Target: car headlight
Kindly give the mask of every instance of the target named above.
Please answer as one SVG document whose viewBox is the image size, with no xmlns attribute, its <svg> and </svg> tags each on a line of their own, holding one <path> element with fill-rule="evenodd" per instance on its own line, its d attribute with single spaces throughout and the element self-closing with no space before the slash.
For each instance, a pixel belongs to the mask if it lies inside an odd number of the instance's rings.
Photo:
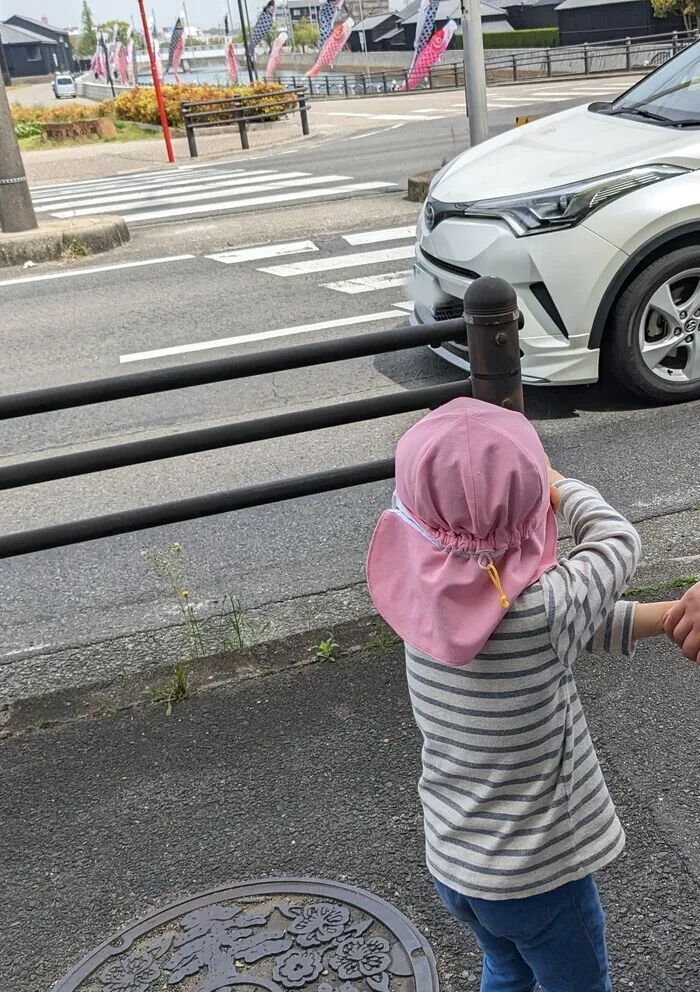
<svg viewBox="0 0 700 992">
<path fill-rule="evenodd" d="M 684 168 L 662 164 L 642 166 L 525 195 L 485 199 L 464 203 L 446 204 L 433 198 L 428 201 L 432 209 L 426 216 L 432 217 L 431 229 L 446 217 L 494 217 L 504 220 L 517 236 L 525 236 L 572 227 L 582 222 L 589 214 L 626 193 L 692 171 Z"/>
</svg>

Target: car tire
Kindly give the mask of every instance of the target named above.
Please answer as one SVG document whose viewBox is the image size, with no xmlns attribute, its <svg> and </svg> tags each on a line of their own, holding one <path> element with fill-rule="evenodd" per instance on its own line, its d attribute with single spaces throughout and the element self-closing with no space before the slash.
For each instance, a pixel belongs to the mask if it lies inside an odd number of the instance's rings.
<svg viewBox="0 0 700 992">
<path fill-rule="evenodd" d="M 648 401 L 661 404 L 670 404 L 700 399 L 700 376 L 692 381 L 682 381 L 673 369 L 668 372 L 668 381 L 651 369 L 642 356 L 641 332 L 643 319 L 654 294 L 667 284 L 673 285 L 674 276 L 681 279 L 687 273 L 696 270 L 700 274 L 700 245 L 680 248 L 654 261 L 641 271 L 619 296 L 612 311 L 607 343 L 603 343 L 603 371 L 637 395 Z M 693 333 L 693 347 L 700 350 L 700 329 Z M 682 332 L 679 340 L 681 348 L 686 337 Z M 700 275 L 697 284 L 700 289 Z"/>
</svg>

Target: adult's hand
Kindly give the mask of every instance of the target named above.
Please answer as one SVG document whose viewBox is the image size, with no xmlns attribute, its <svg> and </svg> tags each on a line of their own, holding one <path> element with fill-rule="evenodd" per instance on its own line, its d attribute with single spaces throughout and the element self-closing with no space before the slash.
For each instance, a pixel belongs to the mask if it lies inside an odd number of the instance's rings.
<svg viewBox="0 0 700 992">
<path fill-rule="evenodd" d="M 665 633 L 682 649 L 684 656 L 690 660 L 700 664 L 700 581 L 686 592 L 682 599 L 669 611 L 664 625 Z"/>
</svg>

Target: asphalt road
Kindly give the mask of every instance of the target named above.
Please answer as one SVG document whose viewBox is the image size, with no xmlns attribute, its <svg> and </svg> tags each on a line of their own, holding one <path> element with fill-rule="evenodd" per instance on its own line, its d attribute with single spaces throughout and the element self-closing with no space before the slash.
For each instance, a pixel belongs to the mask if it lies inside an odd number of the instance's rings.
<svg viewBox="0 0 700 992">
<path fill-rule="evenodd" d="M 131 228 L 246 212 L 276 210 L 295 202 L 336 201 L 377 194 L 380 184 L 386 193 L 406 188 L 409 175 L 438 166 L 468 147 L 468 129 L 463 92 L 439 89 L 406 95 L 345 100 L 316 100 L 310 104 L 311 138 L 287 148 L 255 152 L 259 132 L 251 132 L 252 152 L 222 161 L 206 158 L 192 163 L 185 159 L 176 169 L 142 175 L 137 173 L 82 183 L 63 182 L 35 189 L 36 205 L 44 217 L 84 216 L 98 211 L 122 214 Z M 615 97 L 630 84 L 630 76 L 580 79 L 491 87 L 488 92 L 490 126 L 494 135 L 511 128 L 517 116 L 540 116 L 583 103 Z"/>
<path fill-rule="evenodd" d="M 344 237 L 409 222 L 416 214 L 393 196 L 309 211 L 322 233 L 304 232 L 315 251 L 297 256 L 224 263 L 205 256 L 228 245 L 297 240 L 284 219 L 298 215 L 283 211 L 176 228 L 176 243 L 155 253 L 166 256 L 191 252 L 196 257 L 126 268 L 35 280 L 36 269 L 0 287 L 0 335 L 3 357 L 3 389 L 9 392 L 147 368 L 398 326 L 406 320 L 401 286 L 381 287 L 389 273 L 395 277 L 410 268 L 410 236 L 353 246 Z M 190 563 L 189 585 L 198 601 L 210 603 L 231 592 L 253 607 L 359 583 L 372 524 L 390 496 L 390 485 L 379 484 L 5 561 L 0 574 L 3 613 L 0 661 L 6 672 L 23 665 L 26 652 L 42 654 L 159 627 L 176 619 L 174 604 L 143 563 L 142 549 L 181 543 Z M 0 445 L 0 463 L 148 437 L 454 379 L 460 375 L 423 348 L 393 355 L 121 402 L 4 423 Z M 595 482 L 618 507 L 638 521 L 699 505 L 700 404 L 657 410 L 641 406 L 607 387 L 528 392 L 528 411 L 560 470 Z M 411 415 L 72 479 L 1 494 L 4 533 L 387 456 L 411 419 Z M 375 173 L 400 167 L 388 162 L 391 139 L 384 133 L 361 141 L 327 143 L 310 153 L 322 167 L 321 156 L 351 155 L 355 173 L 368 166 L 374 141 L 390 143 L 372 158 Z M 404 148 L 403 171 L 435 163 L 438 121 L 407 125 L 393 134 L 417 134 L 415 158 Z M 322 267 L 288 275 L 258 270 L 298 262 Z M 367 292 L 347 293 L 349 280 L 370 280 Z M 188 352 L 189 346 L 214 341 L 215 348 Z M 361 264 L 346 267 L 347 257 L 365 253 Z M 181 349 L 174 355 L 142 355 L 165 348 Z M 120 357 L 142 353 L 139 359 L 120 364 Z M 283 332 L 277 338 L 259 338 L 271 330 Z M 48 267 L 40 275 L 66 271 Z M 381 222 L 391 206 L 391 222 Z"/>
<path fill-rule="evenodd" d="M 416 790 L 421 742 L 410 712 L 400 650 L 374 652 L 252 680 L 196 696 L 166 720 L 159 709 L 148 707 L 0 741 L 0 891 L 0 931 L 3 936 L 0 975 L 6 992 L 45 992 L 92 948 L 127 924 L 175 899 L 223 884 L 272 875 L 299 875 L 335 879 L 368 888 L 403 910 L 421 930 L 437 954 L 441 987 L 447 992 L 478 992 L 480 957 L 468 932 L 442 911 L 424 866 L 422 822 Z M 577 683 L 608 784 L 627 834 L 627 852 L 600 875 L 615 989 L 633 992 L 696 992 L 698 985 L 697 934 L 700 925 L 699 794 L 700 672 L 661 643 L 643 645 L 632 663 L 585 658 L 577 664 Z"/>
<path fill-rule="evenodd" d="M 226 264 L 202 256 L 169 263 L 0 287 L 0 304 L 5 388 L 12 391 L 182 362 L 399 326 L 407 317 L 395 305 L 404 295 L 400 287 L 350 295 L 323 286 L 325 282 L 404 270 L 410 259 L 286 277 L 259 271 L 297 258 Z M 389 498 L 389 486 L 380 484 L 6 561 L 2 567 L 3 661 L 10 662 L 22 649 L 91 642 L 172 620 L 173 612 L 140 558 L 142 548 L 181 542 L 192 565 L 190 588 L 206 601 L 232 591 L 250 604 L 268 603 L 359 582 L 372 523 Z M 5 423 L 0 448 L 3 463 L 199 427 L 454 379 L 459 373 L 422 348 L 408 352 L 80 409 Z M 566 473 L 595 481 L 619 508 L 639 520 L 700 504 L 697 464 L 700 451 L 700 404 L 656 410 L 639 406 L 602 387 L 528 392 L 528 409 L 557 467 Z M 197 455 L 4 493 L 2 499 L 4 533 L 389 455 L 411 415 Z M 238 341 L 206 350 L 120 364 L 120 356 L 299 327 L 303 332 L 266 340 Z M 317 252 L 300 258 L 324 264 L 359 251 L 336 236 L 323 236 Z M 355 325 L 308 330 L 310 322 L 363 319 L 374 314 L 385 316 Z M 411 246 L 409 238 L 389 245 Z"/>
</svg>

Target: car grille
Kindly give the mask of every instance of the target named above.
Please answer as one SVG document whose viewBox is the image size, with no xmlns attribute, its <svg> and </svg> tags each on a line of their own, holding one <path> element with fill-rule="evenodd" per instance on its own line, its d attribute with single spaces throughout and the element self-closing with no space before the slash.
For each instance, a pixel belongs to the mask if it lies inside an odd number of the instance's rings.
<svg viewBox="0 0 700 992">
<path fill-rule="evenodd" d="M 433 316 L 436 321 L 455 319 L 463 316 L 464 312 L 464 304 L 459 300 L 455 298 L 454 301 L 450 301 L 439 304 L 432 308 Z"/>
</svg>

